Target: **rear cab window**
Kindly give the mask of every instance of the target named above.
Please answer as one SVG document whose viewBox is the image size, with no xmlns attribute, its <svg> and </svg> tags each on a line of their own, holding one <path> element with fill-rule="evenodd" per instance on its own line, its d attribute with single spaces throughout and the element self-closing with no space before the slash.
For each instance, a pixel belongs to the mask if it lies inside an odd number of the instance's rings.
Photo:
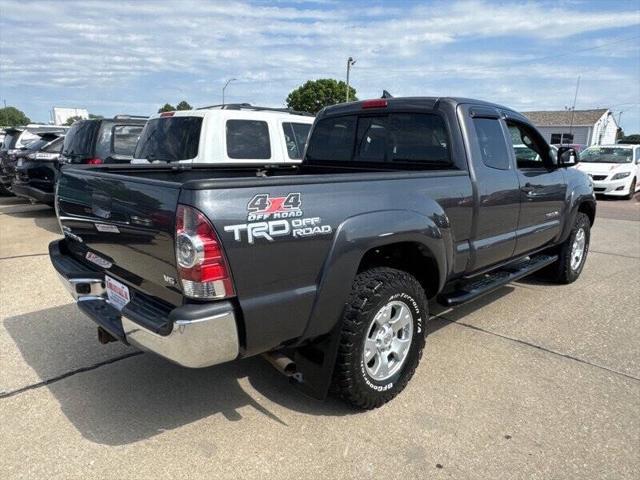
<svg viewBox="0 0 640 480">
<path fill-rule="evenodd" d="M 135 149 L 134 158 L 139 159 L 146 159 L 150 161 L 161 161 L 170 162 L 190 160 L 198 156 L 199 144 L 203 118 L 198 116 L 172 116 L 155 118 L 148 121 L 141 133 Z"/>
<path fill-rule="evenodd" d="M 271 147 L 268 123 L 266 121 L 258 120 L 230 119 L 226 121 L 226 148 L 228 158 L 236 160 L 263 160 L 271 158 Z"/>
<path fill-rule="evenodd" d="M 320 120 L 315 127 L 307 148 L 306 160 L 310 163 L 321 164 L 348 162 L 374 166 L 378 168 L 419 169 L 444 168 L 452 168 L 453 164 L 451 160 L 449 135 L 444 121 L 440 115 L 434 113 L 392 112 L 387 114 L 361 115 L 349 115 L 341 117 L 330 117 Z"/>
</svg>

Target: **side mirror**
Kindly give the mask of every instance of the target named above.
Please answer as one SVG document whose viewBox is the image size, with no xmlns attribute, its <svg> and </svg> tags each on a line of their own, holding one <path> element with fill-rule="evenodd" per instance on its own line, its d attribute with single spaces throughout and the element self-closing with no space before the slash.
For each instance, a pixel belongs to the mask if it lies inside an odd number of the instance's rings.
<svg viewBox="0 0 640 480">
<path fill-rule="evenodd" d="M 559 166 L 564 167 L 569 167 L 577 165 L 579 162 L 579 157 L 575 149 L 571 147 L 559 147 L 557 153 Z"/>
</svg>

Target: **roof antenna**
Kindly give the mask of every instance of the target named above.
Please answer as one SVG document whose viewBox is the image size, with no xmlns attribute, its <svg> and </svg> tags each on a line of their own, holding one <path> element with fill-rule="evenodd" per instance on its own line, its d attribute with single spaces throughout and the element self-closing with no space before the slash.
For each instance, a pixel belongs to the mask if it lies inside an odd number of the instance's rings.
<svg viewBox="0 0 640 480">
<path fill-rule="evenodd" d="M 392 96 L 387 90 L 383 90 L 382 96 L 381 97 L 382 99 L 393 98 L 393 94 Z"/>
</svg>

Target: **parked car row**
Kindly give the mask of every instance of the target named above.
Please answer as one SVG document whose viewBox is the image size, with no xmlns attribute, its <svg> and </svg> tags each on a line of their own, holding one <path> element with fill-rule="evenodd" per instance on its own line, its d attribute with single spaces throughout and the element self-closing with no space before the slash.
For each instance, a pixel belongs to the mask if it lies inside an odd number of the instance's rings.
<svg viewBox="0 0 640 480">
<path fill-rule="evenodd" d="M 1 193 L 23 196 L 33 201 L 53 205 L 56 184 L 63 166 L 70 165 L 90 167 L 102 164 L 124 164 L 167 163 L 251 165 L 294 164 L 301 161 L 306 140 L 314 117 L 289 110 L 253 106 L 249 104 L 213 105 L 195 110 L 158 113 L 150 118 L 120 114 L 112 119 L 93 119 L 76 121 L 66 133 L 61 129 L 38 132 L 28 128 L 8 130 L 0 156 L 0 179 Z"/>
</svg>

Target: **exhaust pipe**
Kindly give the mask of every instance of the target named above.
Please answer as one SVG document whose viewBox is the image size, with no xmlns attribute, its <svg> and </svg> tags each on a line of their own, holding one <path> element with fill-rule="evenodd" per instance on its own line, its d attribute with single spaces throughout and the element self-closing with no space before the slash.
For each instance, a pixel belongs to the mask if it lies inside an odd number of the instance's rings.
<svg viewBox="0 0 640 480">
<path fill-rule="evenodd" d="M 297 371 L 296 362 L 289 357 L 279 352 L 268 352 L 263 354 L 263 357 L 277 370 L 284 375 L 298 381 L 302 381 L 302 375 Z"/>
</svg>

